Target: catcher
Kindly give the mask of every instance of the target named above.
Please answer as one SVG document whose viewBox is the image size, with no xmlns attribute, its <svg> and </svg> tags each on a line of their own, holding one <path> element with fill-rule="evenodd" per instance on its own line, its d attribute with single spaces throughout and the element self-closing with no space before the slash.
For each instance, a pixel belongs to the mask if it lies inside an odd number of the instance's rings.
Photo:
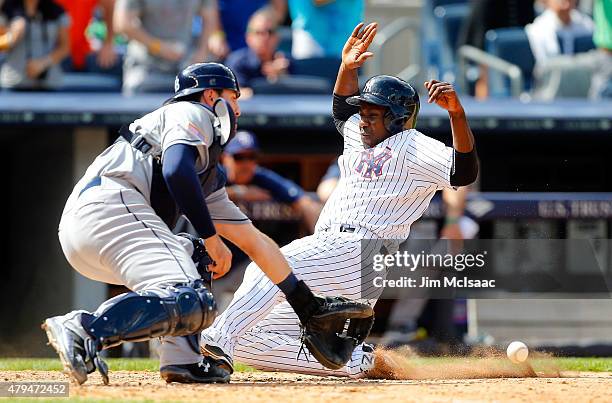
<svg viewBox="0 0 612 403">
<path fill-rule="evenodd" d="M 172 356 L 172 370 L 167 373 L 167 380 L 202 378 L 206 376 L 209 381 L 226 381 L 230 378 L 219 367 L 213 356 L 201 358 L 197 344 L 198 332 L 211 325 L 217 313 L 214 298 L 202 281 L 200 268 L 208 268 L 216 279 L 225 274 L 230 267 L 231 253 L 220 237 L 228 239 L 247 253 L 261 268 L 260 274 L 269 279 L 294 309 L 303 326 L 308 329 L 306 344 L 325 365 L 336 364 L 337 353 L 331 354 L 324 343 L 343 346 L 346 350 L 341 357 L 346 362 L 355 345 L 366 337 L 372 322 L 372 310 L 360 304 L 344 300 L 315 297 L 306 284 L 297 278 L 274 242 L 256 229 L 227 196 L 223 171 L 219 169 L 219 158 L 224 147 L 235 134 L 240 90 L 233 72 L 219 63 L 202 63 L 187 67 L 176 78 L 174 95 L 163 106 L 122 128 L 119 139 L 96 158 L 76 185 L 66 204 L 59 226 L 60 243 L 67 259 L 78 272 L 94 280 L 124 285 L 132 291 L 107 300 L 94 312 L 79 310 L 45 320 L 42 326 L 69 376 L 80 385 L 86 381 L 88 374 L 98 369 L 105 383 L 109 382 L 107 366 L 99 355 L 101 350 L 128 341 L 136 341 L 163 336 L 161 362 L 163 374 L 166 357 Z M 201 238 L 175 236 L 170 232 L 181 212 L 188 217 Z M 359 328 L 354 339 L 344 338 L 329 330 L 328 322 L 341 323 L 355 317 L 351 326 Z M 189 335 L 196 335 L 194 343 L 190 341 Z"/>
<path fill-rule="evenodd" d="M 411 224 L 422 215 L 437 190 L 468 185 L 476 179 L 478 168 L 474 140 L 462 106 L 452 85 L 434 80 L 424 83 L 429 95 L 428 101 L 448 111 L 451 122 L 453 141 L 452 148 L 415 130 L 419 107 L 418 94 L 407 82 L 392 76 L 375 76 L 366 83 L 363 92 L 359 93 L 357 70 L 373 53 L 367 51 L 376 34 L 377 24 L 373 23 L 363 28 L 363 24 L 358 25 L 344 46 L 341 64 L 333 95 L 333 115 L 337 128 L 344 138 L 344 150 L 338 161 L 341 173 L 338 184 L 322 211 L 313 235 L 297 240 L 282 248 L 282 252 L 297 275 L 306 280 L 313 290 L 325 295 L 337 294 L 354 299 L 370 297 L 362 302 L 372 306 L 378 296 L 366 289 L 368 271 L 361 266 L 384 247 L 389 253 L 397 246 L 393 240 L 408 239 Z M 215 372 L 224 371 L 231 375 L 233 359 L 264 370 L 285 371 L 324 375 L 353 376 L 390 376 L 391 358 L 362 342 L 369 329 L 369 322 L 356 322 L 349 326 L 342 342 L 327 336 L 329 341 L 312 346 L 310 332 L 319 327 L 305 324 L 298 311 L 297 316 L 271 281 L 262 274 L 257 263 L 253 261 L 246 270 L 243 282 L 228 307 L 202 335 L 201 349 L 205 356 L 214 358 L 219 367 Z M 324 328 L 343 335 L 344 321 Z M 370 311 L 355 306 L 355 315 L 369 317 Z M 301 354 L 304 341 L 316 360 L 306 353 Z M 205 382 L 209 380 L 190 378 L 189 382 Z M 358 344 L 354 350 L 348 340 Z"/>
</svg>

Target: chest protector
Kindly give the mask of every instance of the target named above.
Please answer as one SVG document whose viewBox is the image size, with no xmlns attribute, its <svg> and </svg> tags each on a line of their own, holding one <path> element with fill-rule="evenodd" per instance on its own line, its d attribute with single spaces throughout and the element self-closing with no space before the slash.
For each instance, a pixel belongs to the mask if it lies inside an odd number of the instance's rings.
<svg viewBox="0 0 612 403">
<path fill-rule="evenodd" d="M 212 109 L 197 103 L 214 114 L 215 120 L 213 125 L 214 135 L 213 143 L 208 148 L 208 158 L 207 165 L 198 175 L 202 190 L 205 198 L 226 185 L 226 176 L 220 165 L 220 158 L 225 145 L 235 136 L 235 121 L 227 122 L 228 113 L 233 118 L 233 111 L 223 108 L 227 107 L 225 102 L 217 102 Z M 120 129 L 120 135 L 136 149 L 151 156 L 152 160 L 151 205 L 155 212 L 170 229 L 174 228 L 181 212 L 173 197 L 170 193 L 162 173 L 161 150 L 154 152 L 156 148 L 142 136 L 138 136 L 130 131 L 126 125 Z"/>
</svg>

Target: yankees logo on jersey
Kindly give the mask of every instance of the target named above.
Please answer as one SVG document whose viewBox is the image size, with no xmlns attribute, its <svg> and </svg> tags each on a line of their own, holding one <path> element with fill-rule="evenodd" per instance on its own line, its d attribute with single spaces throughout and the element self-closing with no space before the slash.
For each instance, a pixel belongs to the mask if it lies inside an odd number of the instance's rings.
<svg viewBox="0 0 612 403">
<path fill-rule="evenodd" d="M 348 225 L 355 228 L 364 235 L 390 239 L 408 239 L 411 224 L 423 214 L 436 191 L 449 186 L 450 173 L 453 162 L 453 149 L 413 129 L 403 131 L 387 138 L 375 147 L 365 148 L 362 142 L 359 124 L 359 115 L 355 114 L 346 121 L 342 129 L 344 140 L 344 151 L 338 161 L 341 174 L 341 178 L 336 189 L 324 207 L 315 230 L 323 230 L 339 225 Z M 378 178 L 385 180 L 373 180 Z"/>
<path fill-rule="evenodd" d="M 392 158 L 392 152 L 391 148 L 387 147 L 379 154 L 375 154 L 375 149 L 368 149 L 364 150 L 361 154 L 361 159 L 356 169 L 356 171 L 361 173 L 364 178 L 371 179 L 373 175 L 377 176 L 381 176 L 383 167 L 388 160 Z"/>
</svg>

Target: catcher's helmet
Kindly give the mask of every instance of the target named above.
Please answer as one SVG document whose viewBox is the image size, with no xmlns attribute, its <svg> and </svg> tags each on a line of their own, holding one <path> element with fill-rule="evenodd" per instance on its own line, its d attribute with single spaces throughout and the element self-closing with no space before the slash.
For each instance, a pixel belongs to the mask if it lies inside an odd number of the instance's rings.
<svg viewBox="0 0 612 403">
<path fill-rule="evenodd" d="M 389 108 L 385 115 L 385 127 L 392 135 L 402 131 L 407 120 L 414 116 L 413 127 L 415 127 L 420 105 L 418 93 L 410 84 L 403 80 L 393 76 L 383 75 L 379 75 L 371 78 L 366 82 L 362 94 L 348 98 L 346 102 L 352 105 L 358 105 L 363 102 L 386 107 Z"/>
<path fill-rule="evenodd" d="M 177 101 L 186 96 L 209 89 L 228 89 L 236 91 L 238 98 L 240 94 L 239 84 L 235 75 L 231 69 L 224 65 L 219 63 L 210 62 L 208 63 L 199 63 L 193 64 L 185 68 L 176 76 L 175 83 L 175 92 L 174 96 L 167 100 L 166 103 Z"/>
</svg>

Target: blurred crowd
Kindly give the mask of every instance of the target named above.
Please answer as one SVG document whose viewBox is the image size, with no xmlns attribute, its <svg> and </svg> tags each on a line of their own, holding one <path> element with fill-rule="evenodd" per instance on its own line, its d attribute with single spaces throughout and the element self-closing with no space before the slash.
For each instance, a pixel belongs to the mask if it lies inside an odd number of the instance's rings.
<svg viewBox="0 0 612 403">
<path fill-rule="evenodd" d="M 51 90 L 122 91 L 127 95 L 148 92 L 171 92 L 176 72 L 192 62 L 219 61 L 227 63 L 236 73 L 247 97 L 253 93 L 330 93 L 344 40 L 355 25 L 365 18 L 365 0 L 0 0 L 0 87 L 12 90 Z M 424 71 L 439 78 L 468 82 L 462 90 L 482 99 L 490 96 L 509 95 L 507 77 L 499 78 L 500 70 L 491 59 L 481 55 L 470 57 L 467 72 L 460 71 L 460 59 L 471 46 L 519 67 L 526 92 L 544 99 L 567 96 L 611 97 L 610 77 L 612 62 L 612 1 L 602 0 L 426 0 L 420 16 Z M 565 92 L 561 87 L 568 82 L 573 89 Z"/>
<path fill-rule="evenodd" d="M 235 70 L 248 95 L 251 83 L 258 78 L 273 82 L 292 72 L 292 60 L 312 58 L 338 59 L 345 38 L 364 16 L 364 0 L 137 0 L 1 0 L 0 22 L 0 83 L 3 89 L 20 90 L 45 90 L 74 88 L 74 81 L 84 80 L 84 88 L 95 87 L 95 82 L 78 73 L 90 73 L 90 77 L 111 76 L 119 80 L 123 93 L 128 95 L 147 92 L 172 92 L 175 75 L 185 66 L 195 62 L 214 61 L 225 62 Z"/>
</svg>

